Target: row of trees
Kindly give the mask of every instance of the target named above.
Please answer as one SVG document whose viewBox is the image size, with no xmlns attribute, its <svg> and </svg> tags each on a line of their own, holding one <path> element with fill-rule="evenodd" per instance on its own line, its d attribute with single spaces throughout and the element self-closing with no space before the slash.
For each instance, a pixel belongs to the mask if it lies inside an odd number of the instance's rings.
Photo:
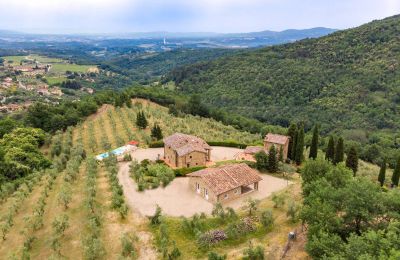
<svg viewBox="0 0 400 260">
<path fill-rule="evenodd" d="M 288 158 L 293 161 L 298 165 L 300 165 L 304 159 L 304 144 L 305 146 L 304 139 L 305 135 L 304 130 L 304 126 L 301 122 L 300 124 L 291 124 L 288 130 L 287 135 L 288 135 L 290 139 L 289 141 Z"/>
</svg>

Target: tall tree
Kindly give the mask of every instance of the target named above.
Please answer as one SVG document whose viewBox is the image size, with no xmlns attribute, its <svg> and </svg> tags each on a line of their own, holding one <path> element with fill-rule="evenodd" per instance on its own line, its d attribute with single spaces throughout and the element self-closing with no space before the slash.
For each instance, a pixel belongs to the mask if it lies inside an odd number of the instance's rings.
<svg viewBox="0 0 400 260">
<path fill-rule="evenodd" d="M 292 156 L 292 152 L 295 139 L 295 137 L 297 130 L 297 125 L 293 123 L 289 126 L 289 128 L 287 134 L 288 135 L 290 139 L 289 138 L 288 153 L 288 158 L 292 160 L 294 160 L 294 157 Z"/>
<path fill-rule="evenodd" d="M 148 123 L 145 115 L 143 111 L 139 111 L 137 115 L 137 117 L 136 124 L 139 128 L 144 129 L 148 126 Z"/>
<path fill-rule="evenodd" d="M 309 158 L 314 159 L 318 158 L 317 157 L 318 152 L 319 136 L 318 127 L 316 124 L 314 127 L 312 139 L 311 144 L 309 155 Z"/>
<path fill-rule="evenodd" d="M 268 170 L 273 173 L 277 172 L 278 166 L 277 158 L 277 154 L 276 149 L 274 145 L 273 144 L 269 150 L 268 157 Z"/>
<path fill-rule="evenodd" d="M 358 156 L 356 148 L 353 145 L 350 149 L 348 155 L 347 153 L 346 163 L 346 167 L 351 168 L 354 174 L 354 176 L 355 176 L 358 169 Z"/>
<path fill-rule="evenodd" d="M 344 141 L 342 137 L 339 137 L 335 151 L 334 164 L 339 164 L 337 163 L 343 162 L 344 158 Z"/>
<path fill-rule="evenodd" d="M 333 136 L 330 136 L 328 143 L 328 144 L 325 157 L 326 159 L 327 160 L 332 162 L 334 161 L 335 151 L 335 144 Z"/>
<path fill-rule="evenodd" d="M 291 152 L 291 156 L 292 156 L 291 160 L 294 161 L 296 157 L 297 141 L 298 133 L 297 129 L 296 132 L 294 134 L 292 147 Z"/>
<path fill-rule="evenodd" d="M 159 125 L 155 123 L 152 129 L 151 130 L 151 137 L 156 140 L 161 140 L 163 137 L 162 131 Z"/>
<path fill-rule="evenodd" d="M 279 149 L 279 157 L 278 157 L 280 162 L 283 162 L 284 160 L 284 155 L 283 146 L 281 145 Z"/>
<path fill-rule="evenodd" d="M 304 144 L 304 126 L 302 123 L 299 127 L 297 136 L 296 141 L 296 149 L 295 160 L 297 165 L 299 165 L 301 164 L 303 160 Z"/>
<path fill-rule="evenodd" d="M 385 181 L 386 169 L 387 165 L 386 158 L 384 158 L 380 168 L 378 179 L 379 182 L 381 186 L 383 186 Z"/>
<path fill-rule="evenodd" d="M 397 187 L 399 183 L 400 173 L 400 156 L 397 161 L 397 163 L 393 172 L 392 179 L 392 185 Z"/>
</svg>

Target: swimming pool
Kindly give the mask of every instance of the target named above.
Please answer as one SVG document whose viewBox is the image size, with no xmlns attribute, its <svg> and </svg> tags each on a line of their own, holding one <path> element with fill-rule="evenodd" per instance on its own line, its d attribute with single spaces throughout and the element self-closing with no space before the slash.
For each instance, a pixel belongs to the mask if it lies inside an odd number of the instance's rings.
<svg viewBox="0 0 400 260">
<path fill-rule="evenodd" d="M 126 145 L 115 149 L 111 151 L 111 153 L 117 156 L 119 156 L 131 150 L 131 146 L 130 145 Z M 109 157 L 109 152 L 108 152 L 97 155 L 96 158 L 98 160 L 102 160 Z"/>
</svg>

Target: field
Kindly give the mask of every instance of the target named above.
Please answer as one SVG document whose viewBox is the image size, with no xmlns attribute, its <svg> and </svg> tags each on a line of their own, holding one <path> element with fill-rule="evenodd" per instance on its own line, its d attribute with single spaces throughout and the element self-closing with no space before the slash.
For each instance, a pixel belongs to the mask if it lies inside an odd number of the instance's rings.
<svg viewBox="0 0 400 260">
<path fill-rule="evenodd" d="M 32 60 L 30 61 L 36 60 L 41 63 L 59 63 L 64 61 L 60 59 L 47 57 L 33 54 L 34 55 L 22 56 L 6 56 L 1 58 L 3 58 L 7 61 L 12 61 L 12 63 L 18 63 L 18 64 L 23 60 Z"/>
<path fill-rule="evenodd" d="M 50 86 L 55 85 L 61 83 L 67 79 L 68 78 L 64 77 L 60 76 L 61 77 L 46 77 L 46 79 L 49 85 L 52 85 Z"/>
<path fill-rule="evenodd" d="M 84 73 L 88 72 L 89 69 L 94 67 L 95 66 L 87 65 L 83 65 L 64 63 L 54 63 L 50 71 L 52 73 L 60 74 L 64 74 L 67 71 L 75 72 Z"/>
<path fill-rule="evenodd" d="M 97 67 L 94 65 L 85 65 L 71 64 L 64 60 L 56 58 L 52 58 L 33 54 L 26 56 L 5 56 L 3 57 L 7 64 L 9 62 L 14 65 L 19 65 L 20 62 L 24 60 L 34 61 L 35 60 L 43 64 L 51 64 L 52 66 L 50 73 L 52 75 L 64 75 L 68 71 L 74 72 L 85 73 Z M 54 82 L 58 77 L 52 77 Z"/>
</svg>

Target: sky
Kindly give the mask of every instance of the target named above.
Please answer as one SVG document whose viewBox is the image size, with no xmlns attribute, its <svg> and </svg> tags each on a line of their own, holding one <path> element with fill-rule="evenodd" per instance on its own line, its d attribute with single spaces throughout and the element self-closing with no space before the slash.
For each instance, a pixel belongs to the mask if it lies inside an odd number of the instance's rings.
<svg viewBox="0 0 400 260">
<path fill-rule="evenodd" d="M 118 33 L 160 31 L 179 32 L 250 32 L 266 30 L 302 29 L 316 27 L 326 27 L 338 29 L 343 29 L 357 26 L 375 19 L 380 19 L 400 13 L 400 0 L 0 0 L 0 29 L 37 33 Z"/>
</svg>

